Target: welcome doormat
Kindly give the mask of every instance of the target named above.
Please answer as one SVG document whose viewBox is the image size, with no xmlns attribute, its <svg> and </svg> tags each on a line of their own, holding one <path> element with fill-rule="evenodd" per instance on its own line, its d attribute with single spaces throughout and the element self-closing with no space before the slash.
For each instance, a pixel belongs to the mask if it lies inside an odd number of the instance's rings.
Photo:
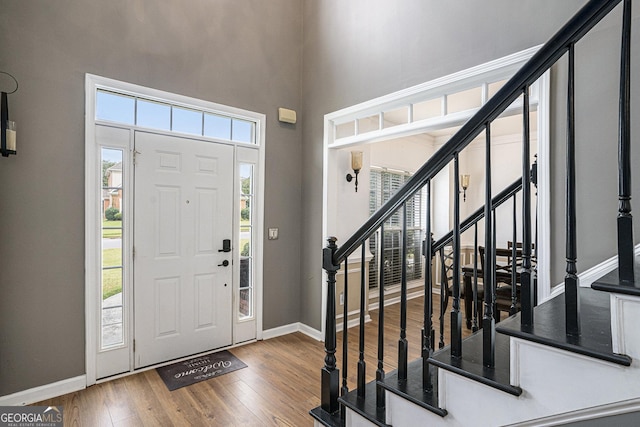
<svg viewBox="0 0 640 427">
<path fill-rule="evenodd" d="M 173 364 L 157 368 L 156 370 L 170 391 L 202 381 L 223 375 L 230 372 L 247 367 L 248 366 L 228 351 L 224 350 Z"/>
</svg>

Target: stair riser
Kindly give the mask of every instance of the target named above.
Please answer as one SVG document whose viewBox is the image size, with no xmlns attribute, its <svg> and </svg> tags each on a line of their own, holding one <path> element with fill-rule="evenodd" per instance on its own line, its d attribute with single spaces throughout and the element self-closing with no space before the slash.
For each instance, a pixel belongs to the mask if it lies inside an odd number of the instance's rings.
<svg viewBox="0 0 640 427">
<path fill-rule="evenodd" d="M 640 297 L 620 294 L 612 294 L 610 295 L 611 307 L 612 329 L 612 344 L 614 352 L 628 355 L 635 360 L 640 359 L 640 334 L 638 334 L 638 325 L 640 325 Z"/>
<path fill-rule="evenodd" d="M 386 423 L 395 426 L 430 426 L 451 425 L 444 422 L 443 418 L 393 393 L 386 393 Z M 449 415 L 444 419 L 449 419 Z"/>
<path fill-rule="evenodd" d="M 354 427 L 376 427 L 376 425 L 360 415 L 351 409 L 347 409 L 345 420 L 345 426 Z"/>
<path fill-rule="evenodd" d="M 518 413 L 525 411 L 521 420 L 547 416 L 634 398 L 640 396 L 640 366 L 635 362 L 628 367 L 596 359 L 528 341 L 512 338 L 511 348 L 512 356 L 511 383 L 520 386 L 524 391 L 521 397 L 526 403 L 523 408 L 513 408 Z"/>
</svg>

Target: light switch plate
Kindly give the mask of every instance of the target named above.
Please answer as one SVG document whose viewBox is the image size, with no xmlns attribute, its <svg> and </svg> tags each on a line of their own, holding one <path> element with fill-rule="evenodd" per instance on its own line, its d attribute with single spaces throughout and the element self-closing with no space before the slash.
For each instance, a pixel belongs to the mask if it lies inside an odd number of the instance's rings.
<svg viewBox="0 0 640 427">
<path fill-rule="evenodd" d="M 269 228 L 268 231 L 268 239 L 270 240 L 274 240 L 278 239 L 279 228 Z"/>
</svg>

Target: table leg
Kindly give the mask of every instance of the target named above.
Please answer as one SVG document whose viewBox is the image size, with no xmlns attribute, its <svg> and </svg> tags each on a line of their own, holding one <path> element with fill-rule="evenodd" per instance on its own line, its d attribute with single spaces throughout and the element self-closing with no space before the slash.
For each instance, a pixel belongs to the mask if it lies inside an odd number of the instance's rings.
<svg viewBox="0 0 640 427">
<path fill-rule="evenodd" d="M 465 274 L 463 275 L 464 289 L 464 297 L 465 309 L 466 325 L 467 329 L 472 329 L 472 319 L 473 313 L 472 315 L 473 303 L 473 293 L 471 276 Z"/>
</svg>

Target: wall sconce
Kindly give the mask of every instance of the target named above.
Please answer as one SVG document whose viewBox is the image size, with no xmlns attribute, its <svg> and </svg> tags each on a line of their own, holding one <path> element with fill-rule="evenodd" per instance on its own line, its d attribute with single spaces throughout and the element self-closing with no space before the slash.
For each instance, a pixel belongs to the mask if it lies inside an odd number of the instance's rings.
<svg viewBox="0 0 640 427">
<path fill-rule="evenodd" d="M 8 111 L 8 95 L 16 92 L 18 88 L 18 82 L 13 76 L 5 72 L 0 71 L 0 74 L 6 74 L 14 80 L 16 87 L 13 91 L 8 93 L 3 91 L 0 94 L 0 153 L 3 157 L 7 157 L 11 154 L 16 154 L 16 123 L 9 120 Z"/>
<path fill-rule="evenodd" d="M 460 176 L 461 186 L 463 190 L 463 202 L 466 202 L 466 190 L 468 189 L 470 180 L 470 175 L 466 174 Z"/>
<path fill-rule="evenodd" d="M 351 168 L 353 169 L 355 177 L 355 190 L 357 193 L 358 183 L 358 175 L 362 167 L 363 152 L 359 151 L 351 151 Z M 351 182 L 354 177 L 349 172 L 346 177 L 347 182 Z"/>
</svg>

